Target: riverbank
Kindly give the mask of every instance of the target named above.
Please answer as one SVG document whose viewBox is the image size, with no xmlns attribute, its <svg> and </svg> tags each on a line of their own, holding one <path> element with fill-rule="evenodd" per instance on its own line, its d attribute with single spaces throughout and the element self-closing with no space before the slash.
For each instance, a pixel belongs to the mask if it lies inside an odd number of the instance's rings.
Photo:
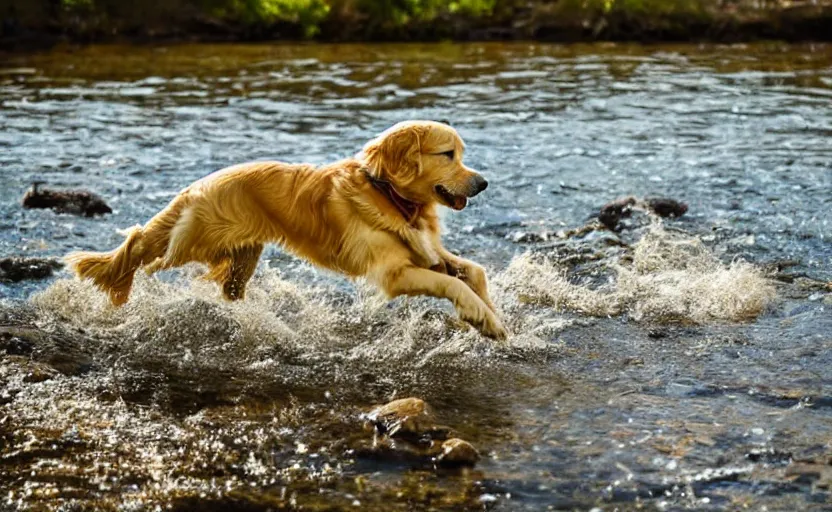
<svg viewBox="0 0 832 512">
<path fill-rule="evenodd" d="M 558 2 L 506 0 L 463 0 L 451 2 L 420 0 L 409 2 L 354 0 L 152 0 L 138 4 L 108 0 L 6 0 L 0 4 L 0 48 L 22 51 L 63 43 L 189 41 L 254 41 L 275 40 L 354 41 L 527 40 L 566 42 L 608 41 L 636 41 L 640 42 L 685 41 L 738 42 L 768 39 L 791 41 L 832 41 L 832 0 L 807 1 L 689 0 L 562 0 Z"/>
</svg>

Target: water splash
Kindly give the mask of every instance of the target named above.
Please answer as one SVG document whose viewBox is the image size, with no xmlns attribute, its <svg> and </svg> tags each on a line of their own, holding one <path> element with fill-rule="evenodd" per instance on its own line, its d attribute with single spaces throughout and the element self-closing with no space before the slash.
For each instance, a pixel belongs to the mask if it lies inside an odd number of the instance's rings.
<svg viewBox="0 0 832 512">
<path fill-rule="evenodd" d="M 401 299 L 388 302 L 365 283 L 357 282 L 354 294 L 345 294 L 332 287 L 305 284 L 284 279 L 279 271 L 263 268 L 253 280 L 246 300 L 232 303 L 223 301 L 214 284 L 196 278 L 198 267 L 186 268 L 184 279 L 168 282 L 139 274 L 131 301 L 121 309 L 111 307 L 104 296 L 89 283 L 64 278 L 31 299 L 48 321 L 67 322 L 99 338 L 117 341 L 125 357 L 173 361 L 181 369 L 273 368 L 288 361 L 312 364 L 329 360 L 357 360 L 379 364 L 425 364 L 433 358 L 467 360 L 467 364 L 501 353 L 535 358 L 556 352 L 558 345 L 550 341 L 573 323 L 576 314 L 602 317 L 627 313 L 634 321 L 676 321 L 698 323 L 750 320 L 762 313 L 775 297 L 774 288 L 757 267 L 738 260 L 725 266 L 699 239 L 669 232 L 656 224 L 632 248 L 630 261 L 609 261 L 607 266 L 614 272 L 607 283 L 598 286 L 575 282 L 555 262 L 525 254 L 514 259 L 506 269 L 493 275 L 492 292 L 512 334 L 505 345 L 484 338 L 456 318 L 448 303 L 425 298 Z"/>
<path fill-rule="evenodd" d="M 635 320 L 657 320 L 705 323 L 716 321 L 750 321 L 761 315 L 777 297 L 773 282 L 766 278 L 761 270 L 748 262 L 736 260 L 725 266 L 700 239 L 672 233 L 657 226 L 650 229 L 634 248 L 632 266 L 618 266 L 617 288 L 621 302 Z"/>
<path fill-rule="evenodd" d="M 761 270 L 749 263 L 739 260 L 726 265 L 698 238 L 667 231 L 659 223 L 652 225 L 632 249 L 631 262 L 620 262 L 609 265 L 615 272 L 608 283 L 596 287 L 571 281 L 566 270 L 545 256 L 541 258 L 526 254 L 514 259 L 505 271 L 494 280 L 504 291 L 501 298 L 517 302 L 534 303 L 593 316 L 608 316 L 626 313 L 635 321 L 706 323 L 717 321 L 751 321 L 763 313 L 776 297 L 774 286 Z"/>
</svg>

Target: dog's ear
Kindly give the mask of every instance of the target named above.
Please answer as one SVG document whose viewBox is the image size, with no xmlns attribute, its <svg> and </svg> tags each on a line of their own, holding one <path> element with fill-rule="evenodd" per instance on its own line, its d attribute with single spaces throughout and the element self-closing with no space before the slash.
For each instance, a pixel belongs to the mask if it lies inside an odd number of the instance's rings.
<svg viewBox="0 0 832 512">
<path fill-rule="evenodd" d="M 406 127 L 391 131 L 384 132 L 375 139 L 366 144 L 363 150 L 364 159 L 374 176 L 381 179 L 392 180 L 405 185 L 417 177 L 422 169 L 420 136 L 416 127 Z"/>
</svg>

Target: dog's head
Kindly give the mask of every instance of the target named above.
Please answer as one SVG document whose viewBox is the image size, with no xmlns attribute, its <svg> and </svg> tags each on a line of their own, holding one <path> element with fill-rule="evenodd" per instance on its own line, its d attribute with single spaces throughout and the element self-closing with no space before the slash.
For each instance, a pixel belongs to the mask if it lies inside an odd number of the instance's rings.
<svg viewBox="0 0 832 512">
<path fill-rule="evenodd" d="M 423 204 L 438 203 L 460 210 L 466 206 L 468 199 L 485 190 L 488 184 L 482 176 L 462 163 L 464 144 L 457 131 L 445 124 L 428 121 L 408 121 L 393 126 L 365 145 L 361 156 L 375 178 L 389 181 L 402 196 L 409 200 Z"/>
</svg>

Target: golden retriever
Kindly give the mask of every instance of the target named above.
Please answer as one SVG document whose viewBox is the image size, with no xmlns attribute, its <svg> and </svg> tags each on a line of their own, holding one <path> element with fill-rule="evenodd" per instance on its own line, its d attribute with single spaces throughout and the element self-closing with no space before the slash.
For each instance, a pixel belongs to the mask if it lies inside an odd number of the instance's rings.
<svg viewBox="0 0 832 512">
<path fill-rule="evenodd" d="M 460 316 L 488 336 L 503 340 L 507 334 L 488 295 L 486 274 L 481 266 L 448 252 L 441 243 L 438 204 L 461 210 L 469 199 L 487 188 L 487 180 L 462 163 L 464 144 L 457 132 L 445 124 L 427 121 L 412 121 L 396 124 L 365 145 L 355 157 L 317 168 L 311 165 L 276 162 L 252 162 L 226 168 L 197 181 L 180 192 L 168 206 L 142 226 L 130 228 L 122 245 L 108 253 L 74 252 L 65 258 L 78 277 L 92 279 L 117 307 L 127 302 L 135 271 L 142 266 L 149 273 L 193 262 L 205 263 L 210 269 L 207 277 L 218 282 L 227 300 L 244 299 L 246 284 L 252 276 L 265 243 L 275 242 L 313 263 L 353 277 L 364 276 L 391 297 L 403 295 L 425 295 L 450 299 Z"/>
</svg>

